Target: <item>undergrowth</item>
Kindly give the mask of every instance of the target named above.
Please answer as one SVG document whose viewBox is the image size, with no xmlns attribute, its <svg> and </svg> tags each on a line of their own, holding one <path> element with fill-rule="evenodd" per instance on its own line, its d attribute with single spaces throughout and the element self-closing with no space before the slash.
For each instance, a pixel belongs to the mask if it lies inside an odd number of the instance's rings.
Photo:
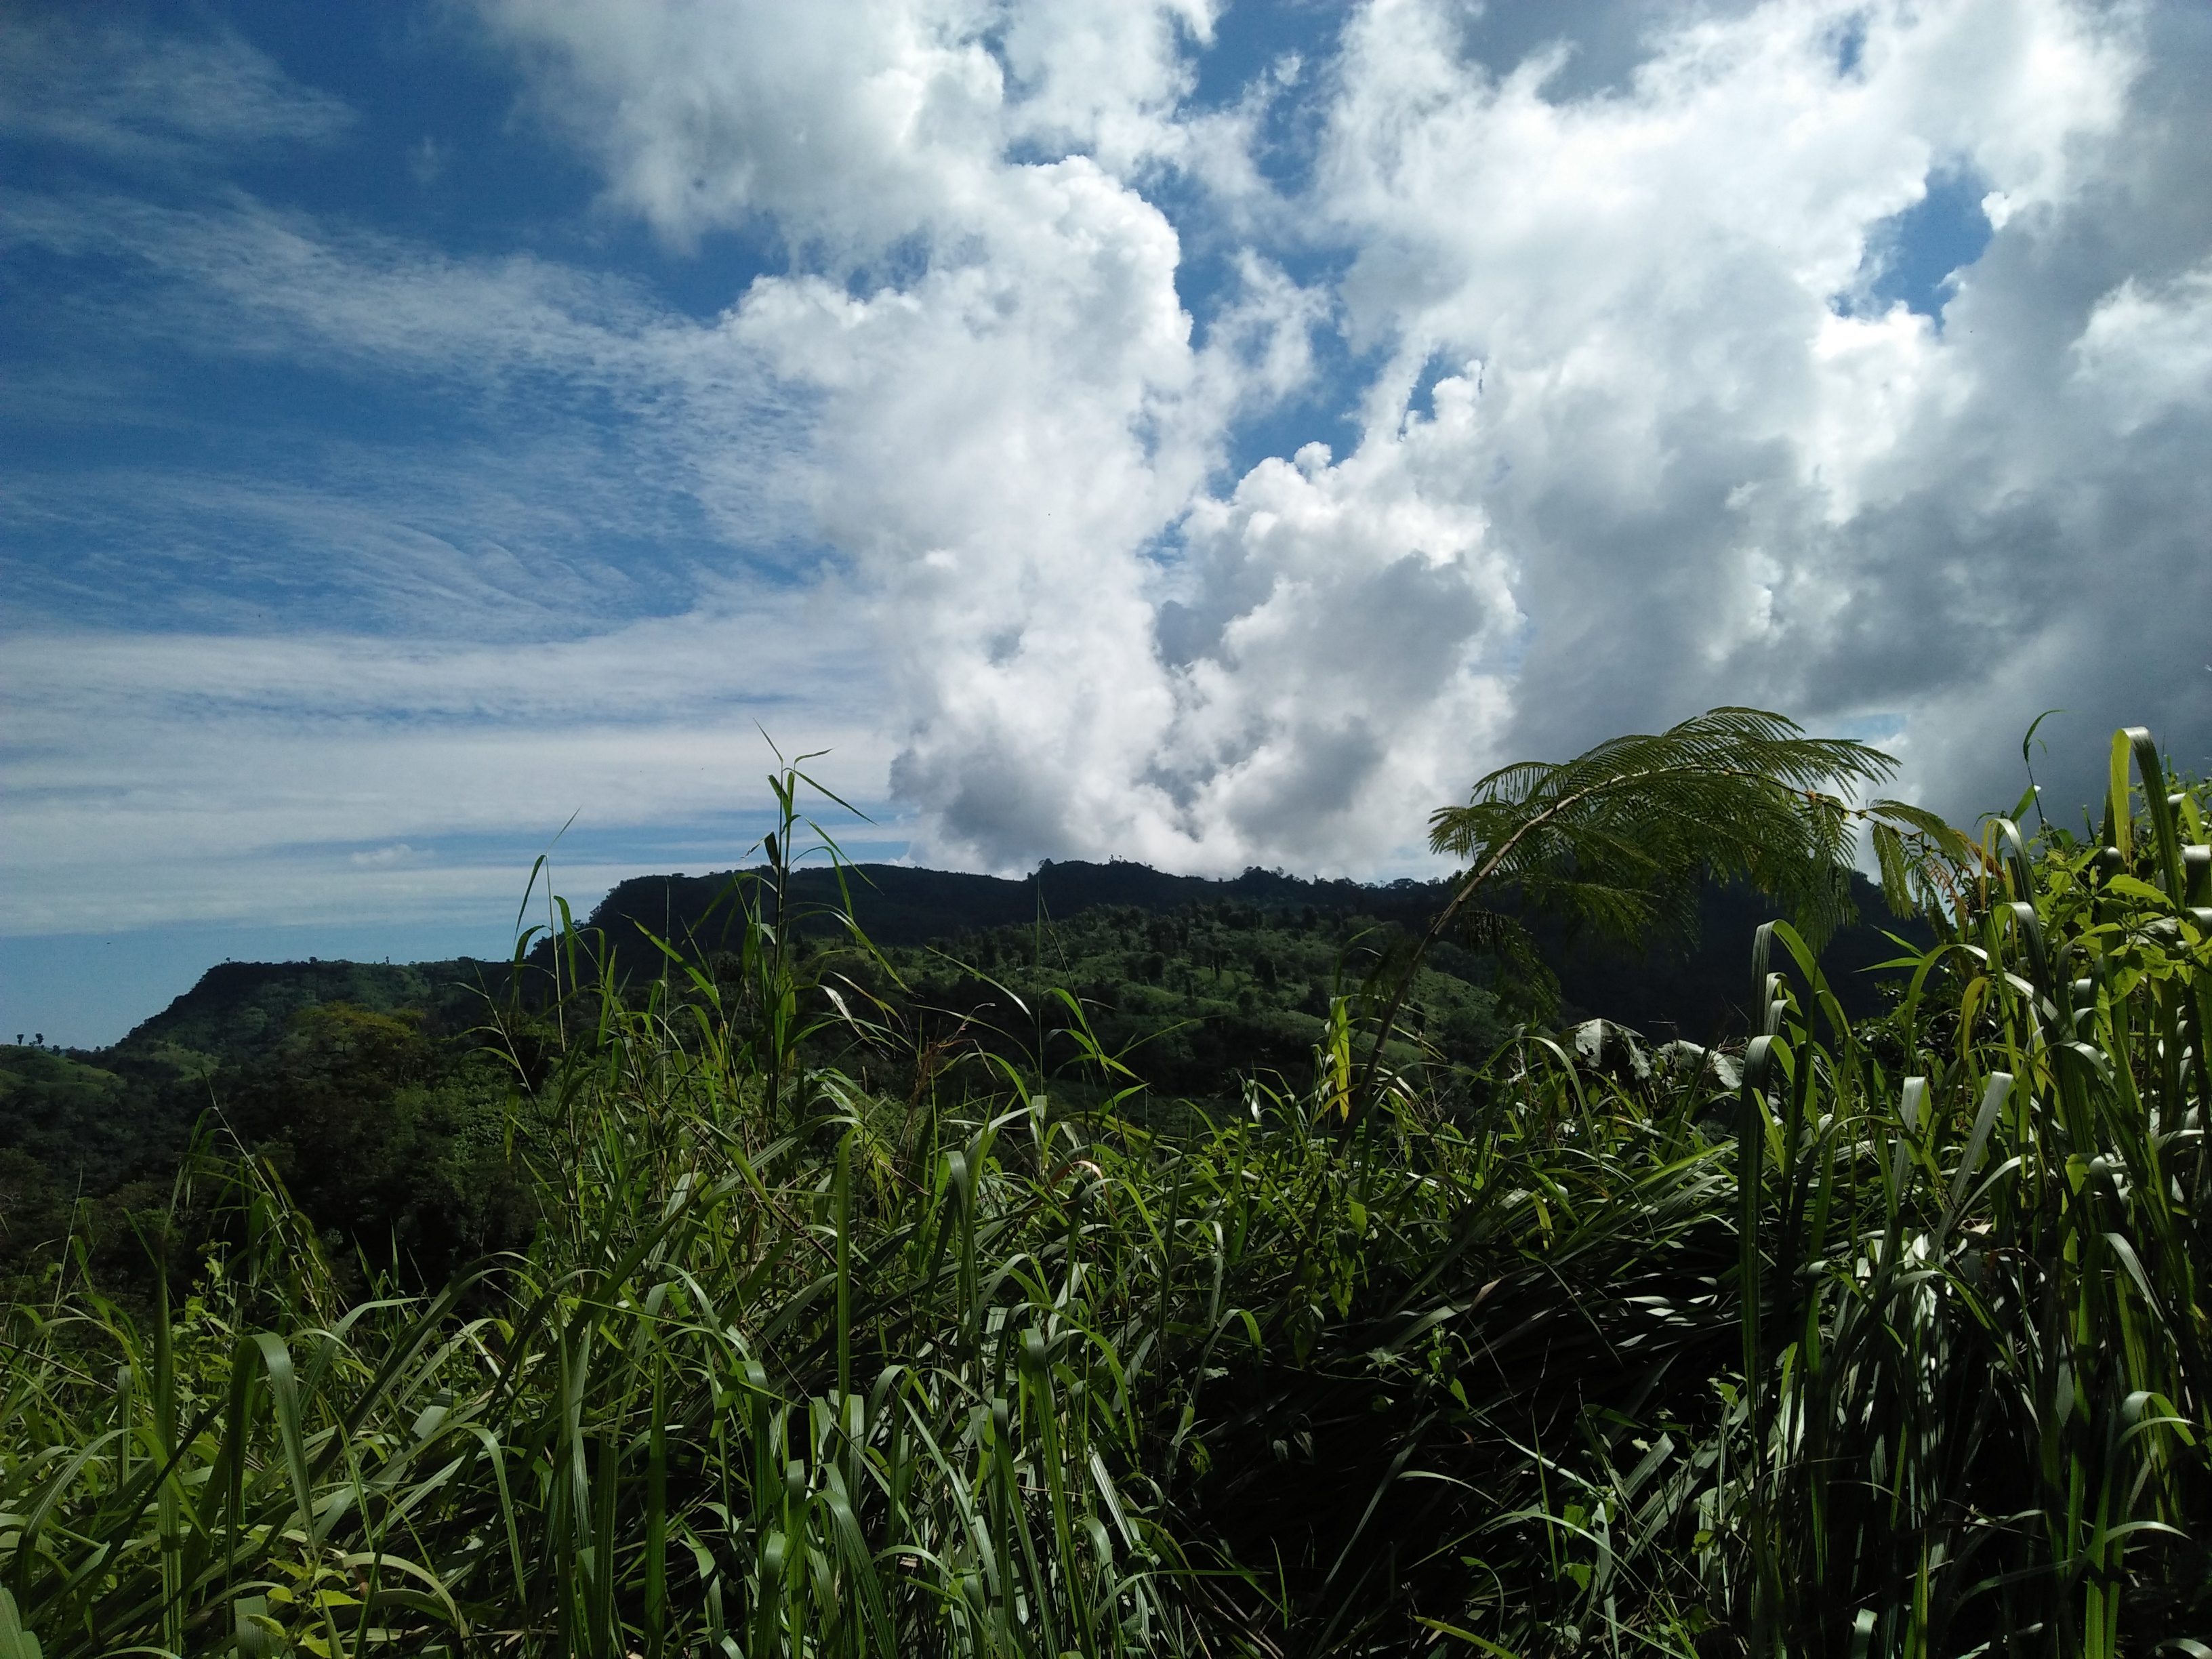
<svg viewBox="0 0 2212 1659">
<path fill-rule="evenodd" d="M 1006 1003 L 994 1042 L 915 1042 L 860 988 L 891 969 L 850 929 L 863 974 L 796 951 L 784 901 L 804 775 L 787 768 L 766 873 L 739 881 L 740 973 L 705 973 L 672 940 L 662 976 L 623 988 L 592 970 L 603 942 L 561 928 L 556 995 L 487 1011 L 513 1071 L 509 1154 L 540 1215 L 530 1248 L 482 1261 L 434 1297 L 351 1297 L 273 1170 L 210 1124 L 144 1246 L 159 1266 L 141 1305 L 67 1267 L 9 1313 L 0 1387 L 0 1653 L 637 1655 L 2066 1654 L 2211 1653 L 2212 1332 L 2203 1283 L 2212 951 L 2203 787 L 2169 779 L 2147 738 L 2122 737 L 2101 833 L 1892 821 L 1878 840 L 1892 896 L 1936 922 L 1937 943 L 1900 960 L 1893 1011 L 1855 1028 L 1790 922 L 1761 928 L 1745 974 L 1759 1030 L 1741 1053 L 1645 1045 L 1617 1027 L 1518 1032 L 1485 1066 L 1447 1079 L 1400 1045 L 1369 1066 L 1393 985 L 1333 999 L 1308 1085 L 1250 1088 L 1236 1112 L 1149 1111 L 1071 994 Z M 1028 1030 L 1085 1053 L 1080 1089 L 1064 1088 L 1006 1040 Z M 877 1088 L 822 1059 L 860 1049 Z"/>
</svg>

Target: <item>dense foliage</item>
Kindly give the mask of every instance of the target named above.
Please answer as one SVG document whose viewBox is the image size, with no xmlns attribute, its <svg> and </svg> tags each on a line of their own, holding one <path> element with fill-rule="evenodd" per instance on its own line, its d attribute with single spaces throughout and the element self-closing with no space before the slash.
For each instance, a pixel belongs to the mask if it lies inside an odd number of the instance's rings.
<svg viewBox="0 0 2212 1659">
<path fill-rule="evenodd" d="M 2147 742 L 2123 741 L 2102 832 L 1961 835 L 1922 817 L 1882 838 L 1886 884 L 1933 927 L 1886 1014 L 1854 1020 L 1790 923 L 1761 928 L 1743 968 L 1759 1029 L 1739 1051 L 1647 1042 L 1602 1024 L 1455 1045 L 1454 1021 L 1501 1018 L 1444 983 L 1413 982 L 1367 1113 L 1352 1109 L 1382 1006 L 1279 923 L 1256 919 L 1276 975 L 1173 957 L 1256 1031 L 1294 1017 L 1304 1065 L 1254 1075 L 1231 1109 L 1164 1111 L 1118 1044 L 1159 1010 L 1086 1007 L 1087 963 L 1144 962 L 1157 917 L 1102 915 L 1057 965 L 1009 933 L 935 982 L 907 952 L 809 944 L 779 836 L 765 872 L 740 884 L 731 953 L 622 981 L 592 967 L 589 934 L 556 939 L 556 1000 L 514 978 L 469 1066 L 504 1063 L 501 1088 L 439 1074 L 410 1022 L 354 1008 L 289 1024 L 262 1133 L 347 1109 L 335 1076 L 381 1079 L 404 1173 L 447 1133 L 422 1091 L 480 1088 L 501 1124 L 441 1177 L 491 1203 L 495 1170 L 532 1225 L 431 1298 L 349 1286 L 273 1158 L 209 1134 L 143 1234 L 161 1264 L 137 1307 L 74 1267 L 15 1308 L 0 1375 L 0 1654 L 27 1627 L 47 1652 L 994 1653 L 2145 1653 L 2212 1626 L 2212 1321 L 2203 1284 L 2212 935 L 2203 786 L 2168 778 Z"/>
<path fill-rule="evenodd" d="M 91 1051 L 0 1046 L 0 1285 L 33 1279 L 73 1227 L 112 1287 L 144 1277 L 130 1215 L 161 1207 L 194 1125 L 208 1110 L 287 1175 L 292 1199 L 333 1249 L 338 1270 L 357 1285 L 356 1253 L 392 1267 L 410 1287 L 434 1287 L 475 1256 L 526 1243 L 533 1221 L 505 1158 L 508 1064 L 487 1048 L 486 1011 L 517 991 L 538 1009 L 552 991 L 553 945 L 541 939 L 523 963 L 225 963 L 112 1048 Z M 1056 985 L 1078 990 L 1099 1040 L 1148 1085 L 1131 1112 L 1236 1109 L 1247 1078 L 1303 1079 L 1334 995 L 1361 984 L 1450 897 L 1444 883 L 1311 881 L 1257 870 L 1226 881 L 1180 877 L 1116 863 L 1047 865 L 1022 881 L 886 866 L 848 867 L 845 894 L 892 973 L 843 957 L 924 1048 L 959 1032 L 959 1052 L 1039 1053 L 1064 1101 L 1105 1097 L 1048 1020 L 1009 1020 L 1009 994 L 1036 1009 Z M 1770 911 L 1755 889 L 1708 882 L 1697 895 L 1702 927 L 1623 947 L 1529 915 L 1535 970 L 1473 942 L 1438 942 L 1420 975 L 1422 1025 L 1410 1035 L 1472 1069 L 1492 1054 L 1514 1021 L 1534 1015 L 1574 1022 L 1598 1011 L 1638 1027 L 1714 1040 L 1747 1024 L 1741 941 Z M 754 873 L 633 878 L 608 895 L 585 926 L 604 947 L 581 965 L 639 988 L 668 969 L 654 938 L 672 939 L 712 973 L 735 974 L 744 924 L 731 895 Z M 787 873 L 803 952 L 847 939 L 836 872 L 801 866 Z M 1823 958 L 1854 1015 L 1879 1006 L 1871 967 L 1895 948 L 1864 922 L 1836 934 Z M 850 1045 L 817 1060 L 880 1077 L 881 1057 Z M 1861 908 L 1881 908 L 1875 889 L 1856 876 Z"/>
</svg>

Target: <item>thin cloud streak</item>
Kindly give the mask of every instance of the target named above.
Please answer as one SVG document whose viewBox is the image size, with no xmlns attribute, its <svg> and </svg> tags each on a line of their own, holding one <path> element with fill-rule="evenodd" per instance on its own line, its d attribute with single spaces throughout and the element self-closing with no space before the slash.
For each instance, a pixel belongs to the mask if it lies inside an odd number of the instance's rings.
<svg viewBox="0 0 2212 1659">
<path fill-rule="evenodd" d="M 55 10 L 42 15 L 18 7 L 0 34 L 0 133 L 98 155 L 111 161 L 167 170 L 261 145 L 327 143 L 352 125 L 355 114 L 342 100 L 295 82 L 266 55 L 232 33 L 153 40 L 118 19 L 103 19 L 88 11 Z"/>
<path fill-rule="evenodd" d="M 576 813 L 585 834 L 753 823 L 768 809 L 769 742 L 832 748 L 815 772 L 849 800 L 881 803 L 890 752 L 874 730 L 872 682 L 861 651 L 836 651 L 811 592 L 747 611 L 647 620 L 606 635 L 533 647 L 411 645 L 374 638 L 247 639 L 206 635 L 33 637 L 11 642 L 0 750 L 8 755 L 9 830 L 0 861 L 12 932 L 63 933 L 150 925 L 169 919 L 283 921 L 298 911 L 325 918 L 359 902 L 426 916 L 458 897 L 496 898 L 534 848 Z M 429 853 L 453 837 L 477 843 L 467 866 L 384 872 L 351 860 L 362 845 L 406 842 Z"/>
</svg>

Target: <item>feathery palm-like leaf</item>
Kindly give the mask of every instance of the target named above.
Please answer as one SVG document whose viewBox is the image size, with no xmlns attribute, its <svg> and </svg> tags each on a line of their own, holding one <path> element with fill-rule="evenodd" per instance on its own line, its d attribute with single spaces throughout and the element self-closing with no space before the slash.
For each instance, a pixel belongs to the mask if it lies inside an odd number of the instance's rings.
<svg viewBox="0 0 2212 1659">
<path fill-rule="evenodd" d="M 1616 737 L 1565 763 L 1519 762 L 1481 778 L 1464 805 L 1441 808 L 1431 816 L 1431 848 L 1464 859 L 1471 867 L 1419 945 L 1387 1002 L 1361 1081 L 1347 1109 L 1347 1126 L 1364 1111 L 1389 1036 L 1418 963 L 1480 889 L 1514 886 L 1529 903 L 1617 938 L 1636 938 L 1660 921 L 1685 926 L 1692 919 L 1698 878 L 1748 881 L 1796 909 L 1799 928 L 1817 942 L 1851 915 L 1846 863 L 1858 809 L 1832 789 L 1877 784 L 1895 770 L 1894 759 L 1856 740 L 1810 738 L 1784 715 L 1727 706 L 1693 717 L 1656 734 Z"/>
<path fill-rule="evenodd" d="M 1808 738 L 1787 718 L 1753 709 L 1723 707 L 1655 734 L 1617 737 L 1565 763 L 1523 763 L 1493 772 L 1476 784 L 1468 803 L 1431 814 L 1431 846 L 1473 864 L 1470 884 L 1516 884 L 1530 900 L 1618 935 L 1635 936 L 1656 921 L 1687 917 L 1699 875 L 1749 881 L 1796 908 L 1802 922 L 1823 933 L 1848 917 L 1843 863 L 1853 837 L 1852 805 L 1833 791 L 1883 781 L 1895 768 L 1891 757 L 1854 740 Z"/>
</svg>

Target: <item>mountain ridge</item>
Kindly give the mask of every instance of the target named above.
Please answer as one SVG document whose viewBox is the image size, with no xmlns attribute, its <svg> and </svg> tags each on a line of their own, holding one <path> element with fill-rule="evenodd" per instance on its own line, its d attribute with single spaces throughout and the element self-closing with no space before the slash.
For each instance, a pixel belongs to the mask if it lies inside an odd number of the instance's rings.
<svg viewBox="0 0 2212 1659">
<path fill-rule="evenodd" d="M 842 866 L 855 922 L 879 946 L 947 946 L 990 930 L 1062 923 L 1105 904 L 1161 914 L 1193 905 L 1243 905 L 1263 915 L 1309 909 L 1410 927 L 1422 925 L 1449 899 L 1453 883 L 1401 878 L 1383 884 L 1302 877 L 1253 866 L 1235 878 L 1184 876 L 1120 860 L 1047 861 L 1019 878 L 875 862 Z M 464 957 L 401 964 L 321 961 L 216 963 L 187 991 L 99 1054 L 146 1053 L 160 1045 L 207 1054 L 252 1050 L 282 1035 L 285 1019 L 301 1007 L 340 1000 L 381 1012 L 413 1007 L 451 1030 L 465 1000 L 477 1003 L 505 984 L 508 962 Z M 1707 1039 L 1726 1028 L 1749 992 L 1749 932 L 1774 914 L 1771 903 L 1751 889 L 1707 886 L 1695 937 L 1626 947 L 1577 939 L 1538 917 L 1530 922 L 1540 948 L 1560 978 L 1565 1014 L 1600 1014 L 1629 1026 L 1655 1025 Z M 709 952 L 728 945 L 732 883 L 765 866 L 696 874 L 632 877 L 608 890 L 581 925 L 605 933 L 617 973 L 635 979 L 659 974 L 663 958 L 646 935 Z M 1863 1012 L 1876 1006 L 1863 973 L 1895 952 L 1873 917 L 1881 911 L 1879 889 L 1855 872 L 1851 879 L 1861 920 L 1839 932 L 1822 956 L 1847 1012 Z M 790 891 L 799 932 L 819 940 L 834 933 L 839 871 L 818 865 L 793 871 Z M 529 956 L 537 966 L 550 963 L 550 945 L 539 939 Z M 1916 930 L 1883 917 L 1891 932 Z"/>
</svg>

